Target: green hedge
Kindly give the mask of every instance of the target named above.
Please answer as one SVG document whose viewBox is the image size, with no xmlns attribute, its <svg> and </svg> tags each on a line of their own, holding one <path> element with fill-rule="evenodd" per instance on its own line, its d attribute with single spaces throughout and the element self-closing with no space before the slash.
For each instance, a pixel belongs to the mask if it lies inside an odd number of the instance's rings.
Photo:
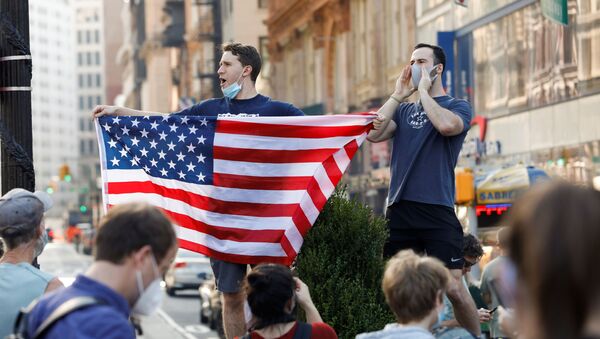
<svg viewBox="0 0 600 339">
<path fill-rule="evenodd" d="M 340 338 L 354 338 L 357 333 L 382 329 L 388 323 L 395 321 L 385 301 L 381 288 L 381 279 L 385 263 L 382 258 L 383 246 L 388 234 L 385 220 L 373 214 L 372 210 L 359 202 L 346 200 L 344 189 L 338 189 L 331 197 L 307 236 L 297 260 L 297 271 L 300 278 L 309 286 L 313 300 L 324 321 L 334 327 Z"/>
</svg>

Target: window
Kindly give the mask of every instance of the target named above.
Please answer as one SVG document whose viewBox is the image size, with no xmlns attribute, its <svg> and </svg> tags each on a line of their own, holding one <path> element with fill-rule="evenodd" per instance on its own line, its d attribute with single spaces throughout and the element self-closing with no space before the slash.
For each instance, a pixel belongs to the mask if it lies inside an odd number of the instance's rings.
<svg viewBox="0 0 600 339">
<path fill-rule="evenodd" d="M 556 103 L 592 93 L 600 93 L 600 64 L 597 57 L 592 51 L 600 49 L 600 26 L 586 24 L 597 12 L 583 5 L 580 11 L 569 10 L 569 26 L 558 25 L 542 16 L 540 3 L 531 5 L 473 31 L 471 35 L 457 39 L 458 54 L 468 50 L 472 52 L 473 85 L 457 82 L 459 92 L 467 92 L 474 105 L 474 111 L 487 116 L 495 116 Z M 568 0 L 569 8 L 573 9 L 577 7 L 577 0 Z M 468 73 L 468 65 L 462 68 L 459 64 L 458 74 Z M 471 46 L 466 42 L 465 48 L 461 49 L 462 40 L 470 40 Z"/>
<path fill-rule="evenodd" d="M 100 65 L 100 52 L 96 52 L 94 53 L 95 59 L 95 65 Z"/>
<path fill-rule="evenodd" d="M 93 85 L 93 76 L 92 74 L 88 74 L 87 77 L 87 87 L 90 87 L 90 89 Z"/>
<path fill-rule="evenodd" d="M 78 31 L 77 34 L 77 41 L 80 45 L 83 41 L 83 33 L 82 31 Z"/>
<path fill-rule="evenodd" d="M 96 87 L 101 87 L 101 74 L 96 74 Z"/>
<path fill-rule="evenodd" d="M 102 103 L 102 99 L 101 96 L 97 96 L 96 99 L 96 105 L 100 105 Z"/>
<path fill-rule="evenodd" d="M 94 97 L 90 96 L 89 95 L 87 99 L 88 103 L 88 109 L 92 109 L 94 106 L 94 101 L 93 103 Z"/>
<path fill-rule="evenodd" d="M 78 66 L 82 66 L 83 64 L 83 55 L 80 51 L 78 54 Z"/>
<path fill-rule="evenodd" d="M 85 98 L 83 96 L 79 96 L 79 108 L 80 110 L 84 110 L 85 108 Z"/>
<path fill-rule="evenodd" d="M 95 38 L 95 42 L 98 43 L 100 42 L 100 34 L 99 30 L 95 30 L 94 33 Z"/>
<path fill-rule="evenodd" d="M 86 52 L 87 65 L 92 65 L 92 53 L 90 52 Z"/>
<path fill-rule="evenodd" d="M 78 78 L 79 82 L 79 88 L 84 88 L 85 86 L 84 79 L 85 81 L 85 75 L 83 74 L 79 74 Z"/>
<path fill-rule="evenodd" d="M 87 44 L 91 43 L 91 32 L 88 30 L 86 30 L 86 42 Z"/>
</svg>

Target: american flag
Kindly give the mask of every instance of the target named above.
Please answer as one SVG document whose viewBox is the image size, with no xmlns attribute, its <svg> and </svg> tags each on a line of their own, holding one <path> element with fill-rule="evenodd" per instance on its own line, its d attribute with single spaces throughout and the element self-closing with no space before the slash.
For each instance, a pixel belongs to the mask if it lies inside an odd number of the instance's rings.
<svg viewBox="0 0 600 339">
<path fill-rule="evenodd" d="M 292 117 L 247 117 L 231 116 L 205 117 L 173 115 L 134 117 L 100 117 L 96 122 L 102 169 L 104 203 L 106 207 L 123 203 L 145 201 L 164 210 L 172 219 L 181 247 L 229 262 L 254 264 L 264 262 L 280 263 L 290 265 L 299 252 L 305 236 L 313 224 L 370 129 L 374 114 Z"/>
</svg>

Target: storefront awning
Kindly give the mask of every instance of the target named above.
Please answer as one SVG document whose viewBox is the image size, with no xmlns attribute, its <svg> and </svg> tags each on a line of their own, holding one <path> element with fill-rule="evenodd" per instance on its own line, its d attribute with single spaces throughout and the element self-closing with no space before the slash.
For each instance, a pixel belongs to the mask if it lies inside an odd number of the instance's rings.
<svg viewBox="0 0 600 339">
<path fill-rule="evenodd" d="M 476 185 L 477 204 L 481 205 L 486 204 L 495 204 L 512 203 L 519 193 L 531 186 L 534 182 L 547 179 L 548 175 L 541 169 L 530 166 L 520 165 L 498 170 L 492 172 Z"/>
</svg>

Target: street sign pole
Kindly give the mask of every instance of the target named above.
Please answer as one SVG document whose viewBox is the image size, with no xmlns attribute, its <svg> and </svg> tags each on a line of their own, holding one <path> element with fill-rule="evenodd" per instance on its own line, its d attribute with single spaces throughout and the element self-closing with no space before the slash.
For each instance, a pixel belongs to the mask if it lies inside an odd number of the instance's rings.
<svg viewBox="0 0 600 339">
<path fill-rule="evenodd" d="M 35 182 L 32 149 L 31 81 L 32 71 L 31 55 L 29 45 L 29 27 L 28 0 L 0 0 L 0 105 L 1 187 L 2 195 L 13 188 L 18 187 L 33 191 L 35 187 Z"/>
</svg>

